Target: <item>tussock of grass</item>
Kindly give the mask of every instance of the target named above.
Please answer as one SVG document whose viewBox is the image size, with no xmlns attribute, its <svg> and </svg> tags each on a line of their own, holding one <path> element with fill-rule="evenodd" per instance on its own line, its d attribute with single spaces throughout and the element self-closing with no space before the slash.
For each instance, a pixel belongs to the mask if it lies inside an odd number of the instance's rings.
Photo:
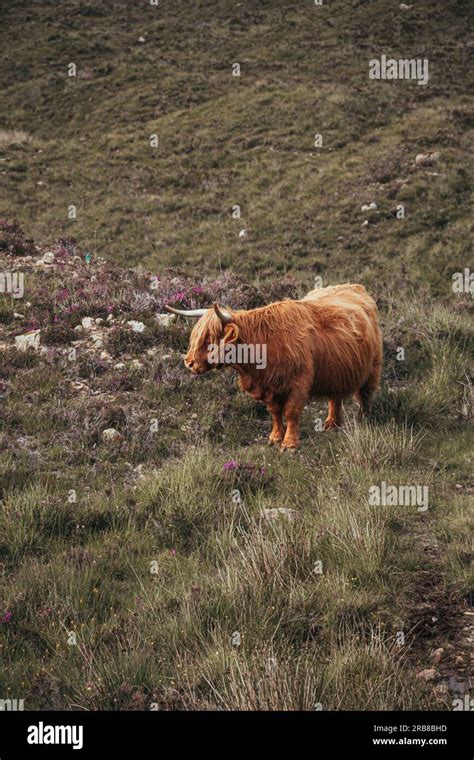
<svg viewBox="0 0 474 760">
<path fill-rule="evenodd" d="M 196 675 L 198 682 L 189 684 L 188 691 L 197 704 L 203 697 L 218 709 L 231 710 L 317 710 L 338 709 L 351 710 L 412 709 L 416 699 L 423 699 L 421 688 L 414 682 L 407 683 L 406 676 L 398 662 L 398 655 L 374 633 L 372 640 L 367 645 L 349 635 L 328 659 L 309 651 L 296 655 L 289 649 L 279 651 L 270 643 L 258 650 L 250 653 L 227 649 L 219 642 L 215 642 L 215 650 L 205 659 L 203 671 Z M 192 673 L 192 665 L 185 661 L 183 665 Z"/>
<path fill-rule="evenodd" d="M 22 130 L 16 130 L 0 129 L 0 149 L 30 142 L 32 138 L 28 133 Z"/>
<path fill-rule="evenodd" d="M 0 514 L 0 532 L 1 540 L 0 549 L 5 556 L 19 565 L 26 555 L 40 551 L 48 551 L 51 541 L 55 536 L 61 535 L 66 541 L 71 534 L 74 519 L 71 509 L 66 505 L 50 495 L 45 487 L 38 483 L 21 491 L 10 492 L 2 501 L 2 510 Z"/>
<path fill-rule="evenodd" d="M 384 467 L 390 465 L 397 465 L 402 466 L 413 462 L 423 440 L 426 435 L 423 431 L 414 431 L 413 427 L 409 429 L 406 423 L 398 424 L 393 421 L 378 426 L 368 425 L 359 421 L 358 423 L 352 422 L 351 426 L 344 429 L 345 440 L 341 448 L 341 455 L 346 456 L 348 460 L 353 462 L 362 467 L 375 468 Z"/>
</svg>

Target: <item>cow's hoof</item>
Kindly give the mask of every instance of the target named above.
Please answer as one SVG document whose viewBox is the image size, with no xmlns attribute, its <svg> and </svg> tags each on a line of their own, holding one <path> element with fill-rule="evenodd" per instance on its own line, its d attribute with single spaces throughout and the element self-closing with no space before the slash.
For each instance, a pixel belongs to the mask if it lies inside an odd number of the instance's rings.
<svg viewBox="0 0 474 760">
<path fill-rule="evenodd" d="M 283 440 L 283 436 L 276 435 L 272 433 L 271 432 L 268 438 L 268 444 L 271 445 L 279 445 L 281 444 Z"/>
<path fill-rule="evenodd" d="M 338 430 L 341 428 L 340 427 L 334 419 L 328 419 L 324 422 L 323 429 L 325 431 L 334 430 Z"/>
<path fill-rule="evenodd" d="M 282 453 L 288 452 L 293 454 L 296 453 L 297 449 L 297 444 L 288 444 L 282 443 L 280 451 Z"/>
</svg>

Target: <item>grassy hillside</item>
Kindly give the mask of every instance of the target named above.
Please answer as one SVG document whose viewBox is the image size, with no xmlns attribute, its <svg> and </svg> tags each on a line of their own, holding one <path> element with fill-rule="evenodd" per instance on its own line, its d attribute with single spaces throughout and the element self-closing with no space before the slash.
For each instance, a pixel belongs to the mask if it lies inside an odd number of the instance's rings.
<svg viewBox="0 0 474 760">
<path fill-rule="evenodd" d="M 472 217 L 469 212 L 474 107 L 469 93 L 472 4 L 459 0 L 438 3 L 422 0 L 403 12 L 396 1 L 328 2 L 318 8 L 310 0 L 208 1 L 163 0 L 158 7 L 143 2 L 23 2 L 3 4 L 0 21 L 9 30 L 3 42 L 3 101 L 0 140 L 2 171 L 0 206 L 7 216 L 17 215 L 38 240 L 65 233 L 78 237 L 86 248 L 110 261 L 144 265 L 157 271 L 166 264 L 207 271 L 230 267 L 244 272 L 277 272 L 310 268 L 330 279 L 350 277 L 385 286 L 410 284 L 447 294 L 450 274 L 466 264 L 472 237 Z M 430 81 L 426 88 L 409 81 L 375 81 L 368 78 L 368 61 L 383 54 L 400 58 L 429 58 Z M 436 167 L 416 167 L 415 155 L 429 151 L 441 153 Z M 367 217 L 360 208 L 373 201 L 379 207 Z M 405 220 L 395 218 L 396 205 L 405 205 Z M 68 220 L 68 205 L 77 206 L 77 220 Z M 232 205 L 241 205 L 241 221 L 232 218 Z M 324 147 L 314 148 L 314 134 L 321 133 Z M 232 64 L 241 63 L 241 77 L 232 76 Z M 151 134 L 159 135 L 159 147 L 149 147 Z M 76 77 L 68 77 L 68 64 L 76 63 Z M 249 229 L 246 239 L 238 238 L 242 228 Z"/>
<path fill-rule="evenodd" d="M 473 636 L 472 579 L 472 293 L 453 293 L 451 277 L 472 264 L 471 151 L 474 116 L 470 87 L 470 2 L 415 2 L 408 12 L 388 0 L 313 3 L 293 0 L 133 2 L 12 2 L 0 7 L 4 56 L 0 129 L 0 284 L 13 271 L 24 275 L 24 297 L 0 291 L 0 471 L 0 698 L 25 698 L 25 709 L 453 709 L 453 701 L 469 693 Z M 357 421 L 354 401 L 345 403 L 344 432 L 319 432 L 326 405 L 311 402 L 304 412 L 300 452 L 285 456 L 267 446 L 270 423 L 265 411 L 238 391 L 230 372 L 195 378 L 182 365 L 190 328 L 184 320 L 162 319 L 165 305 L 206 306 L 215 300 L 239 309 L 307 293 L 318 274 L 326 286 L 349 279 L 365 284 L 378 302 L 384 342 L 383 382 L 369 423 Z M 429 58 L 430 83 L 372 81 L 367 62 L 379 55 Z M 382 483 L 428 488 L 429 509 L 370 503 L 371 488 Z M 40 330 L 37 347 L 20 351 L 14 339 L 30 330 Z M 440 154 L 430 163 L 415 163 L 417 153 Z M 69 63 L 77 64 L 77 77 L 67 77 Z M 77 207 L 77 220 L 67 219 L 70 204 Z M 232 64 L 241 63 L 241 77 L 232 77 Z M 233 204 L 241 205 L 241 219 L 232 218 Z M 324 145 L 314 148 L 314 134 L 321 133 Z"/>
</svg>

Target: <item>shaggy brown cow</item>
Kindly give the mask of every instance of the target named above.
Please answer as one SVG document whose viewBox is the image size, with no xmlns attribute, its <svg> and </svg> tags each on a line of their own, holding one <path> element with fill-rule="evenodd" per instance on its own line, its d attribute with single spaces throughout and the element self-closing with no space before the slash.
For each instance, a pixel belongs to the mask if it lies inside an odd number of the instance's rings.
<svg viewBox="0 0 474 760">
<path fill-rule="evenodd" d="M 224 365 L 222 357 L 229 346 L 265 346 L 267 365 L 263 368 L 254 361 L 239 361 L 239 357 L 227 365 L 238 371 L 240 388 L 257 400 L 265 403 L 274 421 L 268 442 L 280 444 L 284 450 L 298 447 L 300 417 L 308 398 L 328 398 L 329 410 L 324 426 L 326 430 L 341 425 L 342 400 L 354 393 L 364 414 L 369 411 L 372 394 L 379 385 L 382 362 L 382 341 L 375 303 L 362 285 L 344 284 L 311 291 L 301 300 L 286 300 L 251 310 L 230 311 L 215 304 L 213 308 L 185 311 L 167 307 L 172 313 L 201 317 L 192 330 L 185 366 L 197 375 Z M 217 345 L 221 347 L 221 360 L 211 357 L 210 348 Z"/>
</svg>

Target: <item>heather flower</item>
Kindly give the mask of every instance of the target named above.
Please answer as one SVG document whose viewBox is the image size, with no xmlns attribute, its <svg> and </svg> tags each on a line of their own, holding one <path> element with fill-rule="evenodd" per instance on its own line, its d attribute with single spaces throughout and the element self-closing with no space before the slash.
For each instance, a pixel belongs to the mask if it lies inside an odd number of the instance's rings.
<svg viewBox="0 0 474 760">
<path fill-rule="evenodd" d="M 270 477 L 269 478 L 266 467 L 256 465 L 250 462 L 240 464 L 234 460 L 230 460 L 224 464 L 224 471 L 234 473 L 239 483 L 251 486 L 252 484 L 256 486 L 267 485 L 274 479 Z"/>
</svg>

